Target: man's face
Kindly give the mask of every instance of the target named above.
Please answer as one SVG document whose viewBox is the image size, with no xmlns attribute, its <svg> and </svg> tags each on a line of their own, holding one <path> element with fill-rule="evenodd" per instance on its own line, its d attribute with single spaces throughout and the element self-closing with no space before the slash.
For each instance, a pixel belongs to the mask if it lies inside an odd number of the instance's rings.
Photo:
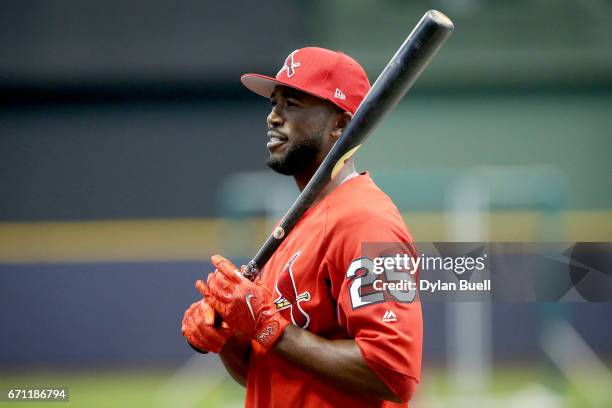
<svg viewBox="0 0 612 408">
<path fill-rule="evenodd" d="M 295 175 L 311 169 L 316 169 L 323 160 L 335 141 L 330 134 L 334 127 L 339 109 L 329 102 L 289 87 L 277 86 L 270 98 L 272 109 L 267 118 L 268 130 L 268 139 L 267 148 L 269 152 L 267 163 L 273 170 L 286 175 Z"/>
</svg>

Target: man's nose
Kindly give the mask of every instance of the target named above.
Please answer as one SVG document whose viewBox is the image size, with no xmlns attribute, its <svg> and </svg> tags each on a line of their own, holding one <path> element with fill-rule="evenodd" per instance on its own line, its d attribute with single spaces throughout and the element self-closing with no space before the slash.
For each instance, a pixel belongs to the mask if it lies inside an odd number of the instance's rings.
<svg viewBox="0 0 612 408">
<path fill-rule="evenodd" d="M 282 126 L 284 120 L 282 116 L 278 111 L 276 106 L 274 107 L 273 107 L 270 113 L 267 118 L 267 123 L 269 128 L 279 127 Z"/>
</svg>

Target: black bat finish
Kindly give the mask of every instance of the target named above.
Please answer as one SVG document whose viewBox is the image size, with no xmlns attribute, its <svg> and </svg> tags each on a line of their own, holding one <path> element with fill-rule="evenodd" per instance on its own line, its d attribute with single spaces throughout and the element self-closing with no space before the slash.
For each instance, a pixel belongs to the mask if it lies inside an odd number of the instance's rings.
<svg viewBox="0 0 612 408">
<path fill-rule="evenodd" d="M 268 238 L 244 271 L 244 275 L 253 280 L 294 227 L 303 214 L 313 203 L 332 178 L 334 168 L 339 161 L 347 159 L 345 155 L 363 143 L 383 117 L 397 105 L 453 31 L 454 26 L 450 19 L 439 11 L 431 10 L 426 13 L 389 62 L 369 91 L 343 133 L 328 154 L 312 178 L 282 219 L 279 225 Z"/>
</svg>

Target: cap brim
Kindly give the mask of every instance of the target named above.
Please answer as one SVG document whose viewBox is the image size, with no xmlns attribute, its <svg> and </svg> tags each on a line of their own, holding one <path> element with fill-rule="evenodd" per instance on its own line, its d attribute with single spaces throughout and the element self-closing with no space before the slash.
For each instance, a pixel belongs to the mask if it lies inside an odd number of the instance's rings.
<svg viewBox="0 0 612 408">
<path fill-rule="evenodd" d="M 269 98 L 277 85 L 291 86 L 287 84 L 272 77 L 267 76 L 258 74 L 245 74 L 241 76 L 241 81 L 244 86 L 253 92 L 264 97 Z"/>
<path fill-rule="evenodd" d="M 241 81 L 244 86 L 253 92 L 266 98 L 270 98 L 273 92 L 275 87 L 279 85 L 289 87 L 314 96 L 321 99 L 328 101 L 342 109 L 350 112 L 350 110 L 334 101 L 305 89 L 272 77 L 266 76 L 265 75 L 249 73 L 241 76 Z"/>
<path fill-rule="evenodd" d="M 275 78 L 259 74 L 251 74 L 245 74 L 241 76 L 241 81 L 244 86 L 253 92 L 266 98 L 270 98 L 276 86 L 280 85 L 292 88 L 319 98 L 329 100 L 306 89 L 296 86 L 293 84 L 282 81 Z"/>
</svg>

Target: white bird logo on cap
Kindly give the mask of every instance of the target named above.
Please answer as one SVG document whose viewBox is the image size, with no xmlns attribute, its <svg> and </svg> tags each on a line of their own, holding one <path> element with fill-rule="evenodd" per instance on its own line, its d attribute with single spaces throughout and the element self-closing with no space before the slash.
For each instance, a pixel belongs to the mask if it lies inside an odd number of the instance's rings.
<svg viewBox="0 0 612 408">
<path fill-rule="evenodd" d="M 295 68 L 300 67 L 300 62 L 296 63 L 294 60 L 294 55 L 300 50 L 296 50 L 289 54 L 289 55 L 286 59 L 283 66 L 279 72 L 277 73 L 277 77 L 281 75 L 284 71 L 287 71 L 287 77 L 291 78 L 295 73 Z"/>
</svg>

